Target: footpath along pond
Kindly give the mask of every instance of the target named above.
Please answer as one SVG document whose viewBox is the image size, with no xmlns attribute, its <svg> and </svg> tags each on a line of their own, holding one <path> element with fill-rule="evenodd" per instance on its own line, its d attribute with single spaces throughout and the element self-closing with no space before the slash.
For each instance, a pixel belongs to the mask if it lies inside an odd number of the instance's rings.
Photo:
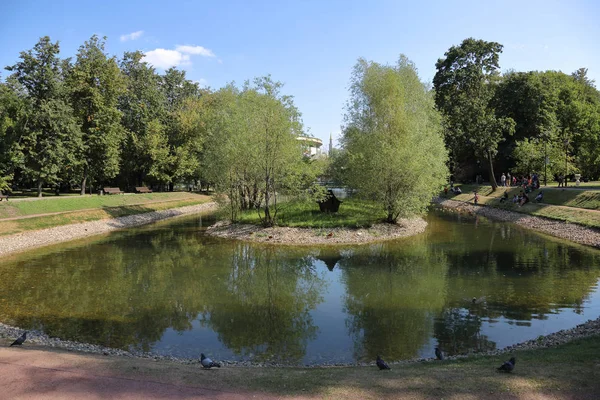
<svg viewBox="0 0 600 400">
<path fill-rule="evenodd" d="M 203 232 L 212 221 L 210 217 L 194 216 L 38 250 L 4 259 L 0 264 L 0 323 L 42 331 L 53 337 L 123 349 L 196 359 L 201 351 L 211 355 L 212 359 L 297 364 L 348 363 L 371 361 L 380 353 L 389 361 L 432 356 L 437 345 L 450 355 L 498 349 L 574 326 L 600 315 L 600 251 L 542 236 L 507 223 L 499 223 L 480 218 L 432 210 L 425 233 L 409 238 L 366 245 L 315 247 L 299 247 L 253 244 L 210 237 Z"/>
</svg>

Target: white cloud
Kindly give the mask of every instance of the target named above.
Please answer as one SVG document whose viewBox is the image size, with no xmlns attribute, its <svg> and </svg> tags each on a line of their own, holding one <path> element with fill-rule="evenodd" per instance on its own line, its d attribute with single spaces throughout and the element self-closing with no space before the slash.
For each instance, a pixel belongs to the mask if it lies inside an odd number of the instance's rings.
<svg viewBox="0 0 600 400">
<path fill-rule="evenodd" d="M 200 55 L 206 57 L 215 57 L 215 54 L 209 49 L 205 48 L 201 46 L 179 45 L 177 47 L 176 45 L 176 50 L 182 53 L 190 54 L 195 55 Z"/>
<path fill-rule="evenodd" d="M 154 50 L 149 51 L 144 54 L 143 61 L 147 62 L 155 67 L 163 69 L 167 69 L 171 67 L 182 65 L 190 65 L 190 56 L 186 54 L 182 54 L 180 51 L 158 48 Z"/>
<path fill-rule="evenodd" d="M 199 87 L 204 88 L 208 87 L 208 81 L 206 79 L 202 78 L 198 79 L 200 80 L 193 81 L 199 85 Z"/>
<path fill-rule="evenodd" d="M 147 52 L 146 51 L 143 60 L 157 68 L 166 69 L 179 66 L 191 65 L 191 56 L 199 55 L 205 57 L 215 57 L 215 55 L 212 51 L 201 46 L 177 45 L 175 50 L 159 48 Z"/>
<path fill-rule="evenodd" d="M 120 36 L 120 40 L 123 42 L 130 40 L 135 40 L 139 38 L 143 35 L 144 31 L 142 30 L 138 31 L 136 31 L 128 34 L 122 35 Z"/>
</svg>

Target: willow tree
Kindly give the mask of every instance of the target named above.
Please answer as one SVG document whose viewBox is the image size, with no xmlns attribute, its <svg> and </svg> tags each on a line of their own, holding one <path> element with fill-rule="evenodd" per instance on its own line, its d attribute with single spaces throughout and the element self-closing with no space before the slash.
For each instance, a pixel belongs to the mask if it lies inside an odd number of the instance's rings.
<svg viewBox="0 0 600 400">
<path fill-rule="evenodd" d="M 277 216 L 277 196 L 282 193 L 296 194 L 308 180 L 313 181 L 317 177 L 307 178 L 312 169 L 303 160 L 302 152 L 296 136 L 301 135 L 302 126 L 299 113 L 293 103 L 292 97 L 281 94 L 282 83 L 272 81 L 270 76 L 254 79 L 254 85 L 246 83 L 241 90 L 231 84 L 213 95 L 214 100 L 207 104 L 212 110 L 205 113 L 200 117 L 206 119 L 205 125 L 208 129 L 204 159 L 210 160 L 209 173 L 218 190 L 228 195 L 232 220 L 236 219 L 236 209 L 256 209 L 262 222 L 266 226 L 275 225 Z"/>
<path fill-rule="evenodd" d="M 384 65 L 360 59 L 354 68 L 345 118 L 342 142 L 345 151 L 348 184 L 357 189 L 361 195 L 381 203 L 387 214 L 387 222 L 394 223 L 397 219 L 422 213 L 430 202 L 432 196 L 440 189 L 447 177 L 447 154 L 441 132 L 441 119 L 435 108 L 432 94 L 426 85 L 420 81 L 414 64 L 402 54 L 396 66 Z"/>
</svg>

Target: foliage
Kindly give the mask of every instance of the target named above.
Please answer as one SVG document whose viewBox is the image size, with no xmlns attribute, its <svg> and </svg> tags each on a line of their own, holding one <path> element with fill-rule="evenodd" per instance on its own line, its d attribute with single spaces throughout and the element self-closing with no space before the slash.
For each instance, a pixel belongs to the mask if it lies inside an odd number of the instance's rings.
<svg viewBox="0 0 600 400">
<path fill-rule="evenodd" d="M 405 56 L 401 56 L 396 66 L 386 66 L 360 59 L 354 68 L 346 114 L 342 142 L 345 153 L 347 171 L 345 175 L 348 185 L 359 190 L 360 194 L 381 204 L 386 213 L 388 222 L 395 222 L 397 218 L 422 213 L 447 177 L 446 163 L 447 155 L 441 134 L 439 114 L 434 110 L 432 94 L 419 79 L 414 65 Z"/>
<path fill-rule="evenodd" d="M 497 185 L 494 177 L 493 159 L 497 152 L 498 143 L 503 140 L 503 134 L 511 134 L 514 130 L 514 121 L 510 118 L 497 116 L 491 102 L 494 95 L 499 74 L 499 55 L 502 51 L 502 44 L 469 38 L 464 40 L 460 46 L 452 46 L 436 64 L 437 71 L 433 81 L 436 93 L 435 98 L 437 107 L 444 114 L 446 143 L 452 154 L 460 153 L 465 147 L 471 150 L 474 155 L 487 158 L 489 162 L 491 185 L 495 189 Z"/>
<path fill-rule="evenodd" d="M 237 220 L 237 210 L 255 209 L 264 226 L 271 226 L 276 223 L 278 208 L 278 195 L 296 196 L 309 186 L 320 172 L 318 165 L 303 159 L 300 145 L 296 138 L 301 132 L 300 114 L 294 105 L 292 97 L 280 94 L 282 83 L 272 81 L 270 77 L 256 78 L 252 86 L 248 81 L 241 90 L 231 85 L 214 94 L 214 98 L 209 102 L 212 108 L 200 117 L 207 128 L 209 137 L 205 157 L 211 161 L 212 166 L 209 173 L 210 179 L 216 183 L 218 189 L 226 193 L 231 203 L 231 220 Z"/>
<path fill-rule="evenodd" d="M 33 49 L 20 54 L 21 61 L 6 68 L 13 73 L 12 77 L 23 87 L 27 110 L 24 116 L 26 121 L 19 125 L 20 137 L 16 148 L 23 160 L 21 167 L 23 173 L 38 183 L 38 195 L 41 196 L 43 182 L 53 184 L 57 183 L 61 170 L 73 168 L 77 163 L 75 155 L 81 148 L 81 132 L 75 120 L 71 106 L 65 100 L 66 91 L 63 76 L 65 67 L 58 56 L 59 44 L 51 42 L 47 36 L 40 39 Z"/>
<path fill-rule="evenodd" d="M 94 35 L 79 48 L 75 64 L 69 71 L 67 82 L 70 91 L 74 114 L 77 119 L 82 135 L 83 143 L 79 162 L 82 169 L 81 194 L 84 194 L 88 177 L 97 182 L 103 182 L 116 176 L 119 171 L 120 148 L 124 135 L 124 130 L 120 123 L 122 114 L 117 108 L 119 98 L 125 91 L 125 82 L 117 63 L 115 57 L 108 57 L 104 50 L 106 38 L 101 39 Z"/>
</svg>

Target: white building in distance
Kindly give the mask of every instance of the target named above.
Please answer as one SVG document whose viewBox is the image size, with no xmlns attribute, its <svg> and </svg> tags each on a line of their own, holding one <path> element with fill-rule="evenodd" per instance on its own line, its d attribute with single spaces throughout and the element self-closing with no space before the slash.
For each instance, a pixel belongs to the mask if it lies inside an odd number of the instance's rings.
<svg viewBox="0 0 600 400">
<path fill-rule="evenodd" d="M 306 136 L 298 136 L 297 139 L 302 142 L 304 150 L 304 155 L 308 157 L 315 157 L 319 156 L 323 154 L 321 149 L 322 145 L 322 140 L 318 138 Z"/>
</svg>

